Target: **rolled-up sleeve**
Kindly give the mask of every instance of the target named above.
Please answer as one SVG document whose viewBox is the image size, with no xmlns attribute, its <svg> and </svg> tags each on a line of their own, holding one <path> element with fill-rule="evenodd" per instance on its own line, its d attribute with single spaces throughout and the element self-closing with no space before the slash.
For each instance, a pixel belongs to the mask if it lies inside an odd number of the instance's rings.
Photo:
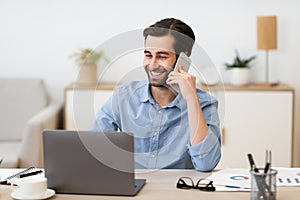
<svg viewBox="0 0 300 200">
<path fill-rule="evenodd" d="M 218 102 L 214 99 L 209 105 L 205 105 L 202 109 L 204 116 L 208 126 L 208 131 L 207 135 L 204 140 L 199 143 L 192 146 L 188 143 L 189 153 L 191 157 L 192 162 L 196 170 L 201 171 L 210 171 L 215 168 L 220 160 L 221 156 L 221 143 L 219 123 L 218 108 Z"/>
</svg>

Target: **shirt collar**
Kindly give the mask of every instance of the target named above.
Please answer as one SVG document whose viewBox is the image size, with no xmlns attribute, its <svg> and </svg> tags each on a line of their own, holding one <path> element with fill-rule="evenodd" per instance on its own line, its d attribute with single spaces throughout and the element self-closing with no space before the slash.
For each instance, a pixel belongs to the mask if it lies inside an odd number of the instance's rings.
<svg viewBox="0 0 300 200">
<path fill-rule="evenodd" d="M 151 97 L 150 86 L 149 81 L 146 85 L 145 83 L 143 90 L 141 92 L 140 97 L 140 101 L 146 103 L 144 102 L 148 102 L 148 101 L 152 104 L 157 104 L 154 100 L 152 96 Z M 181 107 L 180 105 L 180 101 L 181 103 L 183 99 L 181 94 L 179 93 L 172 102 L 167 105 L 162 107 L 163 108 L 167 108 L 176 107 L 180 108 Z"/>
<path fill-rule="evenodd" d="M 150 87 L 149 83 L 145 83 L 147 84 L 144 84 L 143 89 L 141 91 L 140 96 L 140 100 L 141 102 L 145 102 L 150 101 L 150 96 L 152 100 L 152 98 L 150 92 Z"/>
</svg>

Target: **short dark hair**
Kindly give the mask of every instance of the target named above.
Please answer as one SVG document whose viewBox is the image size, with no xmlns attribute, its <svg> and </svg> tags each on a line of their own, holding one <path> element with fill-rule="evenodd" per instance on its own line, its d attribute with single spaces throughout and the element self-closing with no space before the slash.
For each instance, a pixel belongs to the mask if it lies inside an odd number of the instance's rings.
<svg viewBox="0 0 300 200">
<path fill-rule="evenodd" d="M 175 52 L 178 56 L 181 52 L 187 52 L 187 55 L 190 56 L 195 40 L 195 36 L 193 31 L 190 26 L 189 26 L 185 23 L 177 19 L 173 18 L 167 18 L 159 21 L 145 29 L 144 28 L 143 35 L 146 41 L 148 35 L 155 36 L 164 36 L 169 35 L 169 34 L 173 36 L 175 40 L 174 48 Z"/>
</svg>

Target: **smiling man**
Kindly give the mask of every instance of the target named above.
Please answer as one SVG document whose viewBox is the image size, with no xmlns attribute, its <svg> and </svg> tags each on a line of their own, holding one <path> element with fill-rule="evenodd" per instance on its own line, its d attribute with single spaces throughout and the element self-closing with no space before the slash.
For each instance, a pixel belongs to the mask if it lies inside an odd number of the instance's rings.
<svg viewBox="0 0 300 200">
<path fill-rule="evenodd" d="M 194 168 L 200 171 L 209 171 L 215 168 L 219 161 L 221 156 L 220 145 L 220 135 L 218 111 L 218 104 L 216 100 L 207 93 L 196 88 L 196 77 L 184 71 L 180 65 L 178 72 L 173 71 L 178 56 L 182 51 L 188 56 L 190 56 L 195 39 L 195 35 L 190 27 L 182 21 L 172 18 L 168 18 L 157 22 L 144 30 L 145 43 L 144 58 L 144 68 L 148 77 L 148 81 L 135 81 L 118 87 L 111 98 L 104 105 L 97 114 L 95 123 L 93 125 L 93 130 L 117 131 L 117 130 L 134 133 L 135 142 L 135 162 L 136 168 Z M 179 90 L 174 90 L 175 86 Z"/>
</svg>

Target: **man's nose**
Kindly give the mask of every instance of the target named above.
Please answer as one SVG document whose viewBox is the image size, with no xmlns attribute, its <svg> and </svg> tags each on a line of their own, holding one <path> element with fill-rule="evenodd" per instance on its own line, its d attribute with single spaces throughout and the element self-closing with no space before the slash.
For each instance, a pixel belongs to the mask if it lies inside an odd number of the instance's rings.
<svg viewBox="0 0 300 200">
<path fill-rule="evenodd" d="M 150 68 L 153 69 L 160 67 L 159 66 L 159 65 L 156 58 L 153 57 L 150 62 L 149 65 Z"/>
</svg>

